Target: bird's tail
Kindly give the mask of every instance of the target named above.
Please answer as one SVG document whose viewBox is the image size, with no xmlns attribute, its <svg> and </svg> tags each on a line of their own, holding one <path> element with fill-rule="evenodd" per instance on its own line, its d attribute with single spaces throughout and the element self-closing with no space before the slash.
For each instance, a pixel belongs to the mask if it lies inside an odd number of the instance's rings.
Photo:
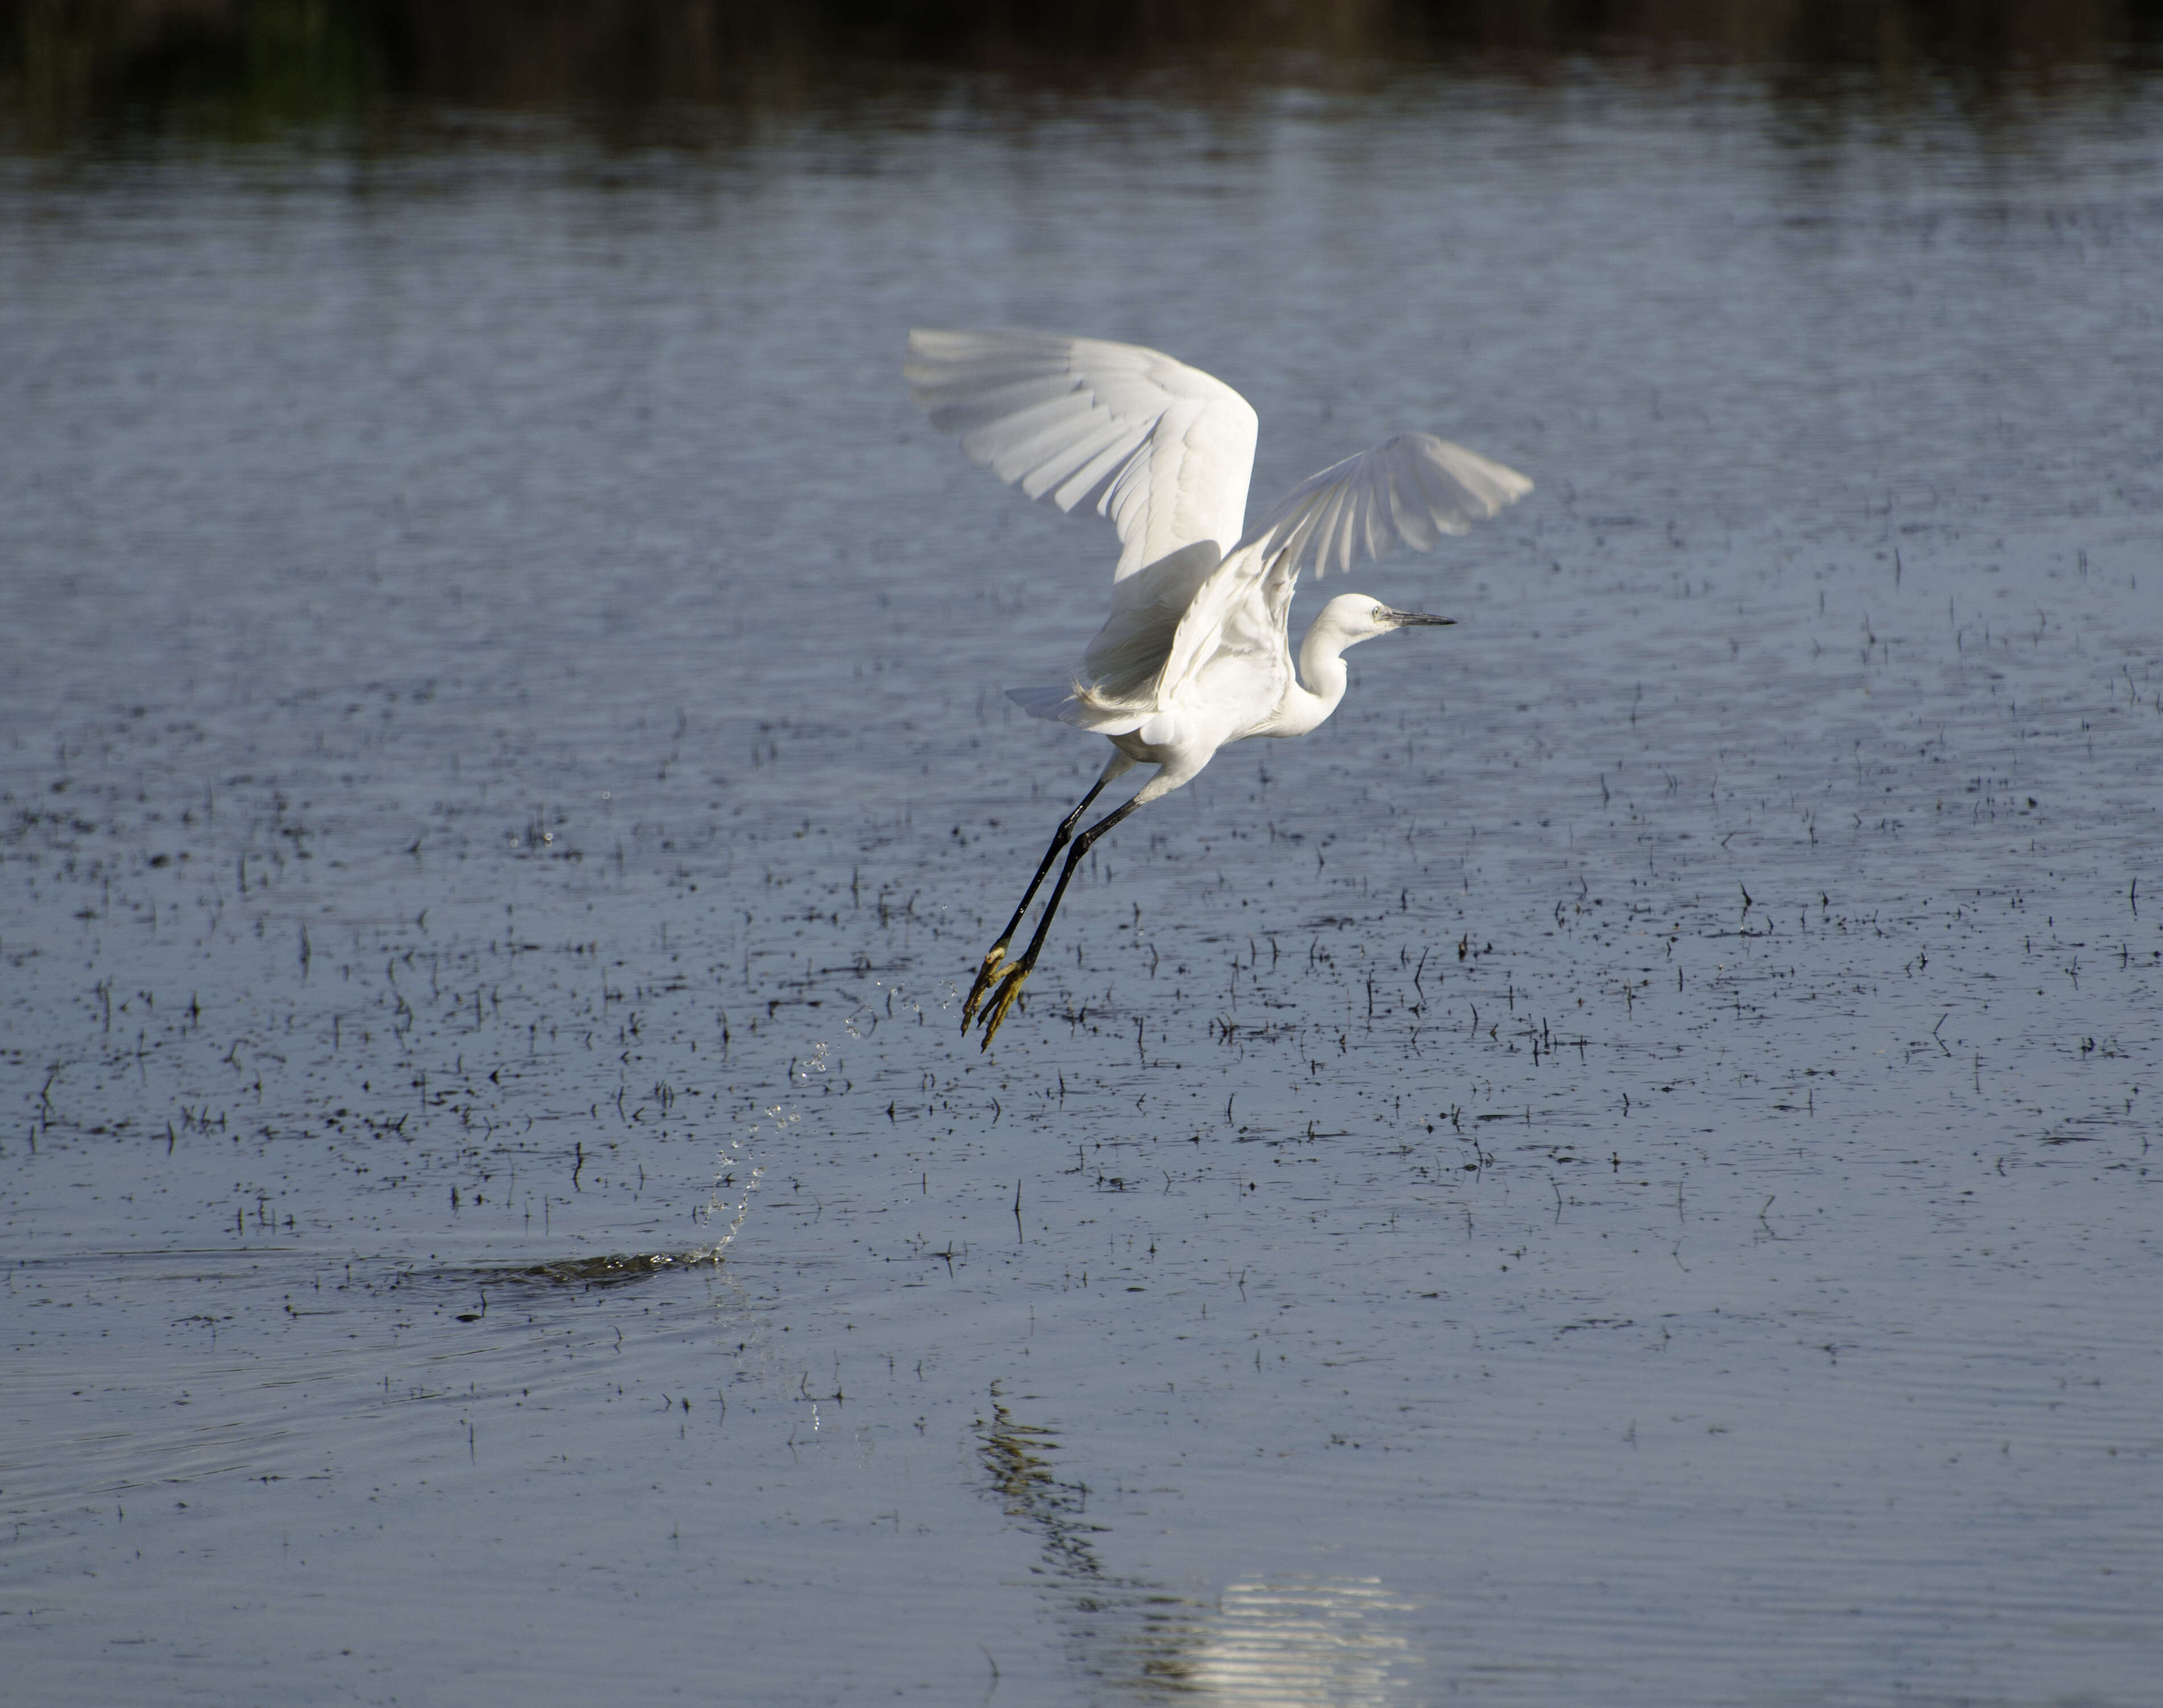
<svg viewBox="0 0 2163 1708">
<path fill-rule="evenodd" d="M 1145 706 L 1104 696 L 1091 685 L 1078 681 L 1067 686 L 1009 689 L 1007 696 L 1034 717 L 1108 736 L 1125 734 L 1139 727 L 1155 711 L 1154 705 Z"/>
<path fill-rule="evenodd" d="M 1222 561 L 1215 542 L 1203 539 L 1175 551 L 1114 584 L 1112 614 L 1085 652 L 1082 673 L 1066 688 L 1034 688 L 1009 690 L 1009 696 L 1032 715 L 1110 736 L 1136 730 L 1161 709 L 1162 675 L 1185 617 L 1201 589 Z"/>
</svg>

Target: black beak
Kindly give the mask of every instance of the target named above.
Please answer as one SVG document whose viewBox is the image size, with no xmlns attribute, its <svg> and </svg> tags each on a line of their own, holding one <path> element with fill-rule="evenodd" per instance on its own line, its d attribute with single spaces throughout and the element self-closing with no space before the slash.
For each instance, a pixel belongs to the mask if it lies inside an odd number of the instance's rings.
<svg viewBox="0 0 2163 1708">
<path fill-rule="evenodd" d="M 1453 626 L 1456 620 L 1443 616 L 1391 610 L 1386 613 L 1388 619 L 1398 626 Z"/>
</svg>

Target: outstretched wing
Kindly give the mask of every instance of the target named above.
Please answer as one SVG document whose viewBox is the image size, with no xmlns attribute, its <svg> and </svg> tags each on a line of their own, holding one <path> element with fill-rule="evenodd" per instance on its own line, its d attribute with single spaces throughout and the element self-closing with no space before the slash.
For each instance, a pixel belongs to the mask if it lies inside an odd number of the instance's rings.
<svg viewBox="0 0 2163 1708">
<path fill-rule="evenodd" d="M 1507 468 L 1430 434 L 1402 434 L 1317 473 L 1292 490 L 1249 529 L 1241 545 L 1255 547 L 1271 574 L 1289 582 L 1310 566 L 1318 578 L 1333 569 L 1342 571 L 1368 558 L 1380 558 L 1404 546 L 1428 550 L 1444 534 L 1464 533 L 1472 521 L 1490 517 L 1532 490 L 1532 481 Z"/>
<path fill-rule="evenodd" d="M 1114 578 L 1119 580 L 1185 547 L 1208 540 L 1222 552 L 1241 535 L 1257 428 L 1255 411 L 1236 391 L 1206 374 L 1144 347 L 1034 333 L 971 333 L 918 329 L 910 333 L 904 374 L 935 427 L 961 434 L 965 453 L 1034 499 L 1048 495 L 1065 511 L 1089 499 L 1113 521 L 1123 547 Z"/>
</svg>

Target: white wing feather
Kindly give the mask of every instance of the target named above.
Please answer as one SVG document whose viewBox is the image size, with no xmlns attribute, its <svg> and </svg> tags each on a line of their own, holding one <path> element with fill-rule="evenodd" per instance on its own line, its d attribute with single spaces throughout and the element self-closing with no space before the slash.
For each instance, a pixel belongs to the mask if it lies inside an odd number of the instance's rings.
<svg viewBox="0 0 2163 1708">
<path fill-rule="evenodd" d="M 1048 495 L 1065 511 L 1089 499 L 1113 522 L 1123 547 L 1114 579 L 1121 579 L 1183 548 L 1208 540 L 1221 552 L 1241 536 L 1257 429 L 1255 412 L 1237 392 L 1205 373 L 1142 346 L 1031 333 L 980 333 L 918 329 L 910 333 L 905 375 L 935 427 L 961 434 L 965 453 L 1034 499 Z"/>
<path fill-rule="evenodd" d="M 1292 579 L 1310 566 L 1317 577 L 1409 547 L 1431 549 L 1443 534 L 1464 534 L 1472 521 L 1488 518 L 1532 490 L 1532 481 L 1510 469 L 1427 433 L 1400 435 L 1312 475 L 1275 505 L 1249 532 L 1240 545 L 1254 547 L 1274 575 Z"/>
</svg>

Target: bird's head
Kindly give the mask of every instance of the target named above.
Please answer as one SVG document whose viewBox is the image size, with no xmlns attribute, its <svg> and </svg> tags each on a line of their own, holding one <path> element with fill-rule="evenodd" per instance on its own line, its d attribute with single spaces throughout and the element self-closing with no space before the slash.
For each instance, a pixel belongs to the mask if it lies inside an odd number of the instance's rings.
<svg viewBox="0 0 2163 1708">
<path fill-rule="evenodd" d="M 1420 613 L 1395 610 L 1367 595 L 1343 595 L 1330 600 L 1319 615 L 1315 626 L 1318 630 L 1325 628 L 1341 637 L 1340 645 L 1348 646 L 1410 626 L 1452 626 L 1453 619 Z"/>
</svg>

